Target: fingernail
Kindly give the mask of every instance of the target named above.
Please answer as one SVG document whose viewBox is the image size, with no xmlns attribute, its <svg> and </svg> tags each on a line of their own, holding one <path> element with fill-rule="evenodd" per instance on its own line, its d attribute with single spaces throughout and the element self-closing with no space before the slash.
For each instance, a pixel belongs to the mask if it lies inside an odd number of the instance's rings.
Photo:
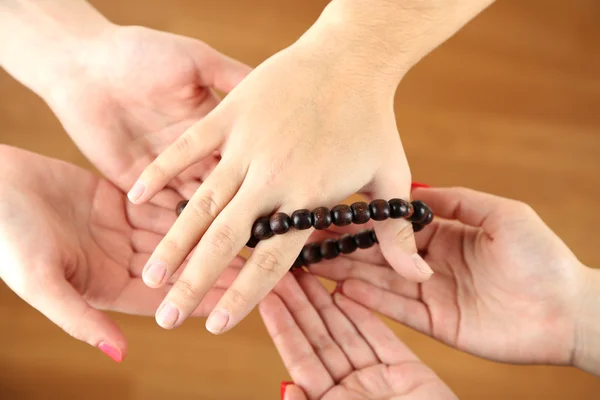
<svg viewBox="0 0 600 400">
<path fill-rule="evenodd" d="M 178 309 L 172 305 L 168 303 L 164 303 L 159 309 L 156 316 L 156 320 L 159 325 L 165 329 L 169 329 L 173 328 L 178 319 L 180 314 Z"/>
<path fill-rule="evenodd" d="M 430 186 L 426 184 L 416 182 L 412 182 L 411 185 L 411 191 L 417 188 L 430 188 Z"/>
<path fill-rule="evenodd" d="M 336 286 L 333 292 L 332 291 L 332 295 L 335 295 L 337 293 L 343 294 L 343 283 L 342 281 L 338 281 Z"/>
<path fill-rule="evenodd" d="M 433 275 L 434 272 L 419 254 L 416 253 L 412 255 L 415 266 L 419 272 L 420 272 L 424 275 L 429 275 L 429 276 Z"/>
<path fill-rule="evenodd" d="M 282 381 L 280 386 L 280 390 L 281 400 L 284 400 L 285 398 L 285 392 L 288 385 L 293 384 L 293 382 Z"/>
<path fill-rule="evenodd" d="M 128 197 L 131 202 L 135 202 L 136 201 L 142 196 L 146 189 L 146 187 L 143 183 L 139 182 L 136 182 L 128 194 Z"/>
<path fill-rule="evenodd" d="M 166 274 L 167 269 L 165 263 L 161 261 L 153 261 L 147 268 L 143 273 L 143 279 L 146 284 L 150 286 L 155 286 L 161 284 Z"/>
<path fill-rule="evenodd" d="M 113 360 L 118 363 L 122 363 L 123 357 L 121 351 L 117 348 L 105 342 L 101 342 L 100 344 L 99 342 L 98 348 L 105 354 Z"/>
<path fill-rule="evenodd" d="M 206 323 L 206 329 L 213 334 L 217 334 L 221 332 L 226 326 L 229 320 L 229 315 L 227 311 L 222 309 L 217 309 L 212 312 L 209 317 Z"/>
</svg>

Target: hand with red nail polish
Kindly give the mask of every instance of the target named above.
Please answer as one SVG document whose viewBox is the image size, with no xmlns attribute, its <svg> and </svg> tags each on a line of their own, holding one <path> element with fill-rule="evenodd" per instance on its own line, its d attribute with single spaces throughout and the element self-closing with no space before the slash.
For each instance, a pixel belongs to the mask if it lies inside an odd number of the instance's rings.
<svg viewBox="0 0 600 400">
<path fill-rule="evenodd" d="M 127 201 L 124 193 L 107 181 L 75 166 L 5 145 L 0 145 L 0 185 L 2 192 L 0 199 L 0 278 L 19 296 L 72 336 L 97 348 L 117 362 L 122 361 L 127 351 L 127 343 L 122 331 L 101 309 L 137 315 L 153 315 L 172 283 L 158 290 L 148 288 L 141 279 L 142 269 L 151 252 L 175 219 L 172 209 L 153 205 L 133 206 Z M 194 314 L 206 316 L 235 277 L 237 271 L 232 267 L 220 280 Z"/>
<path fill-rule="evenodd" d="M 282 400 L 327 400 L 348 399 L 381 400 L 385 399 L 406 400 L 448 400 L 457 398 L 432 370 L 422 363 L 374 313 L 339 292 L 332 297 L 315 276 L 303 271 L 292 275 L 288 274 L 260 304 L 259 309 L 264 322 L 294 383 L 282 385 Z"/>
<path fill-rule="evenodd" d="M 426 283 L 416 284 L 403 279 L 391 269 L 379 249 L 374 248 L 311 266 L 311 272 L 341 282 L 344 295 L 365 306 L 461 350 L 486 358 L 503 362 L 560 365 L 577 363 L 578 346 L 583 336 L 596 337 L 600 328 L 588 329 L 591 320 L 597 320 L 597 312 L 585 311 L 585 293 L 591 293 L 589 282 L 599 281 L 596 271 L 584 266 L 561 240 L 550 230 L 530 207 L 520 202 L 462 188 L 419 189 L 413 190 L 413 197 L 427 203 L 437 215 L 434 221 L 416 236 L 418 248 L 435 273 Z M 339 235 L 332 230 L 319 237 Z M 600 374 L 600 360 L 595 372 Z M 587 348 L 598 348 L 597 344 Z"/>
</svg>

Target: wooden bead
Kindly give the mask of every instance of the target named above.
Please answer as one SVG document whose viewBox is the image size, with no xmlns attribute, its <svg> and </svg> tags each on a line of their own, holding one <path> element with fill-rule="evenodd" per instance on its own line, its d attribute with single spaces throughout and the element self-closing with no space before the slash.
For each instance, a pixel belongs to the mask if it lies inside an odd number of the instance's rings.
<svg viewBox="0 0 600 400">
<path fill-rule="evenodd" d="M 178 216 L 181 214 L 188 203 L 187 199 L 182 201 L 180 201 L 176 206 L 176 215 Z"/>
<path fill-rule="evenodd" d="M 417 223 L 422 223 L 422 221 L 424 221 L 426 217 L 428 212 L 430 211 L 428 206 L 423 202 L 418 200 L 416 200 L 411 202 L 411 203 L 413 207 L 413 211 L 412 215 L 408 218 L 409 221 Z"/>
<path fill-rule="evenodd" d="M 353 215 L 351 207 L 348 205 L 342 204 L 336 206 L 331 209 L 332 221 L 334 225 L 339 226 L 346 226 L 351 224 L 353 219 Z"/>
<path fill-rule="evenodd" d="M 422 230 L 422 229 L 426 226 L 418 223 L 412 223 L 412 225 L 414 233 L 416 233 Z"/>
<path fill-rule="evenodd" d="M 304 230 L 308 229 L 312 227 L 312 216 L 311 212 L 307 209 L 301 209 L 293 212 L 291 217 L 293 226 L 297 230 Z"/>
<path fill-rule="evenodd" d="M 269 217 L 261 217 L 253 223 L 252 232 L 252 236 L 259 240 L 265 240 L 271 238 L 274 234 L 270 227 L 270 222 Z"/>
<path fill-rule="evenodd" d="M 290 269 L 291 270 L 292 270 L 303 267 L 306 264 L 302 256 L 302 254 L 300 254 L 296 259 L 292 265 Z"/>
<path fill-rule="evenodd" d="M 389 203 L 385 200 L 377 199 L 372 201 L 369 205 L 370 214 L 372 219 L 376 221 L 382 221 L 388 219 L 390 216 L 390 207 Z"/>
<path fill-rule="evenodd" d="M 322 230 L 327 228 L 331 225 L 332 221 L 331 213 L 328 208 L 324 207 L 318 207 L 312 211 L 313 227 L 318 230 Z"/>
<path fill-rule="evenodd" d="M 426 225 L 430 224 L 432 221 L 434 216 L 432 211 L 430 209 L 425 218 L 421 223 L 421 224 Z"/>
<path fill-rule="evenodd" d="M 377 238 L 375 230 L 370 230 L 370 232 L 371 238 L 374 243 L 378 243 L 378 238 Z"/>
<path fill-rule="evenodd" d="M 253 236 L 252 235 L 246 244 L 247 247 L 251 248 L 255 248 L 256 246 L 256 245 L 261 241 Z"/>
<path fill-rule="evenodd" d="M 338 247 L 338 245 L 337 240 L 329 238 L 330 239 L 325 239 L 321 244 L 321 253 L 324 259 L 328 260 L 333 259 L 339 255 L 340 251 Z"/>
<path fill-rule="evenodd" d="M 410 203 L 402 199 L 396 198 L 389 200 L 388 203 L 390 207 L 390 218 L 396 219 L 403 218 L 409 215 Z"/>
<path fill-rule="evenodd" d="M 338 240 L 338 247 L 340 251 L 340 253 L 344 254 L 348 254 L 353 252 L 356 250 L 357 246 L 354 240 L 354 239 L 353 235 L 349 234 L 343 234 Z"/>
<path fill-rule="evenodd" d="M 363 202 L 356 202 L 351 205 L 353 216 L 353 222 L 356 224 L 363 224 L 369 221 L 371 216 L 370 215 L 369 207 L 367 203 Z"/>
<path fill-rule="evenodd" d="M 280 212 L 273 214 L 270 218 L 270 227 L 273 232 L 278 235 L 287 233 L 290 230 L 292 221 L 290 217 L 287 214 Z"/>
<path fill-rule="evenodd" d="M 311 243 L 304 246 L 302 250 L 301 255 L 306 265 L 314 264 L 319 262 L 322 260 L 322 256 L 319 243 Z"/>
<path fill-rule="evenodd" d="M 373 246 L 374 242 L 371 237 L 370 232 L 369 230 L 363 230 L 354 235 L 354 240 L 358 248 L 363 249 L 365 249 L 369 248 Z"/>
</svg>

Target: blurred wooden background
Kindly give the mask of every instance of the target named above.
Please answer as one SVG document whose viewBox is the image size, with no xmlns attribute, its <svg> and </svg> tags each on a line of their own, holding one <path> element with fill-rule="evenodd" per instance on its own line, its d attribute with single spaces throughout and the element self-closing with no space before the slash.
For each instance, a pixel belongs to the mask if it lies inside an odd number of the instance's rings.
<svg viewBox="0 0 600 400">
<path fill-rule="evenodd" d="M 463 185 L 523 200 L 532 205 L 587 265 L 600 266 L 599 239 L 600 213 L 596 209 L 600 196 L 600 3 L 595 0 L 504 0 L 497 3 L 412 70 L 400 86 L 396 106 L 399 124 L 415 179 L 432 185 Z M 256 312 L 239 327 L 222 337 L 212 337 L 204 331 L 203 320 L 190 321 L 176 331 L 162 331 L 151 318 L 115 316 L 130 341 L 129 358 L 121 365 L 115 364 L 97 350 L 73 340 L 2 286 L 0 290 L 0 399 L 278 399 L 279 385 L 287 376 Z M 286 1 L 94 0 L 93 4 L 114 21 L 123 24 L 138 24 L 199 38 L 224 52 L 254 66 L 295 39 L 313 22 L 327 2 L 323 0 Z M 401 338 L 464 399 L 600 399 L 600 380 L 570 368 L 530 367 L 497 364 L 454 351 L 412 331 L 394 325 Z M 42 101 L 0 71 L 0 141 L 89 167 Z"/>
</svg>

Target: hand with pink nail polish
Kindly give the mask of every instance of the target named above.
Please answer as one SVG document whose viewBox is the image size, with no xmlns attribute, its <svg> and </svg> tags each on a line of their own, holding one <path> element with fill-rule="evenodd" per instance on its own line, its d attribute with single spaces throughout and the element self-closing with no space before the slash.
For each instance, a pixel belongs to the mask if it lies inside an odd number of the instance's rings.
<svg viewBox="0 0 600 400">
<path fill-rule="evenodd" d="M 331 296 L 314 275 L 300 271 L 285 277 L 272 292 L 261 302 L 259 309 L 267 329 L 294 383 L 280 386 L 282 400 L 442 400 L 458 399 L 437 375 L 418 359 L 381 320 L 368 309 L 340 293 Z"/>
<path fill-rule="evenodd" d="M 341 289 L 346 296 L 361 304 L 456 348 L 486 358 L 503 362 L 537 364 L 577 364 L 585 352 L 596 355 L 596 360 L 600 360 L 600 352 L 596 337 L 600 331 L 596 322 L 600 305 L 588 306 L 591 293 L 598 293 L 598 271 L 585 267 L 529 206 L 520 202 L 462 188 L 415 188 L 412 196 L 427 203 L 437 215 L 434 221 L 416 236 L 418 249 L 435 273 L 426 283 L 416 284 L 399 277 L 389 266 L 379 249 L 375 248 L 311 266 L 311 272 L 342 283 Z M 600 361 L 596 361 L 595 373 L 600 375 Z"/>
<path fill-rule="evenodd" d="M 100 309 L 138 315 L 153 315 L 172 283 L 160 289 L 150 289 L 142 282 L 141 272 L 151 252 L 175 219 L 172 209 L 153 205 L 133 206 L 127 201 L 123 192 L 109 182 L 75 166 L 4 145 L 0 145 L 0 185 L 2 192 L 0 199 L 0 253 L 3 257 L 0 266 L 0 278 L 19 296 L 72 336 L 98 348 L 119 363 L 127 352 L 127 344 L 121 329 Z M 193 315 L 207 316 L 236 275 L 236 270 L 232 268 L 227 271 Z"/>
</svg>

